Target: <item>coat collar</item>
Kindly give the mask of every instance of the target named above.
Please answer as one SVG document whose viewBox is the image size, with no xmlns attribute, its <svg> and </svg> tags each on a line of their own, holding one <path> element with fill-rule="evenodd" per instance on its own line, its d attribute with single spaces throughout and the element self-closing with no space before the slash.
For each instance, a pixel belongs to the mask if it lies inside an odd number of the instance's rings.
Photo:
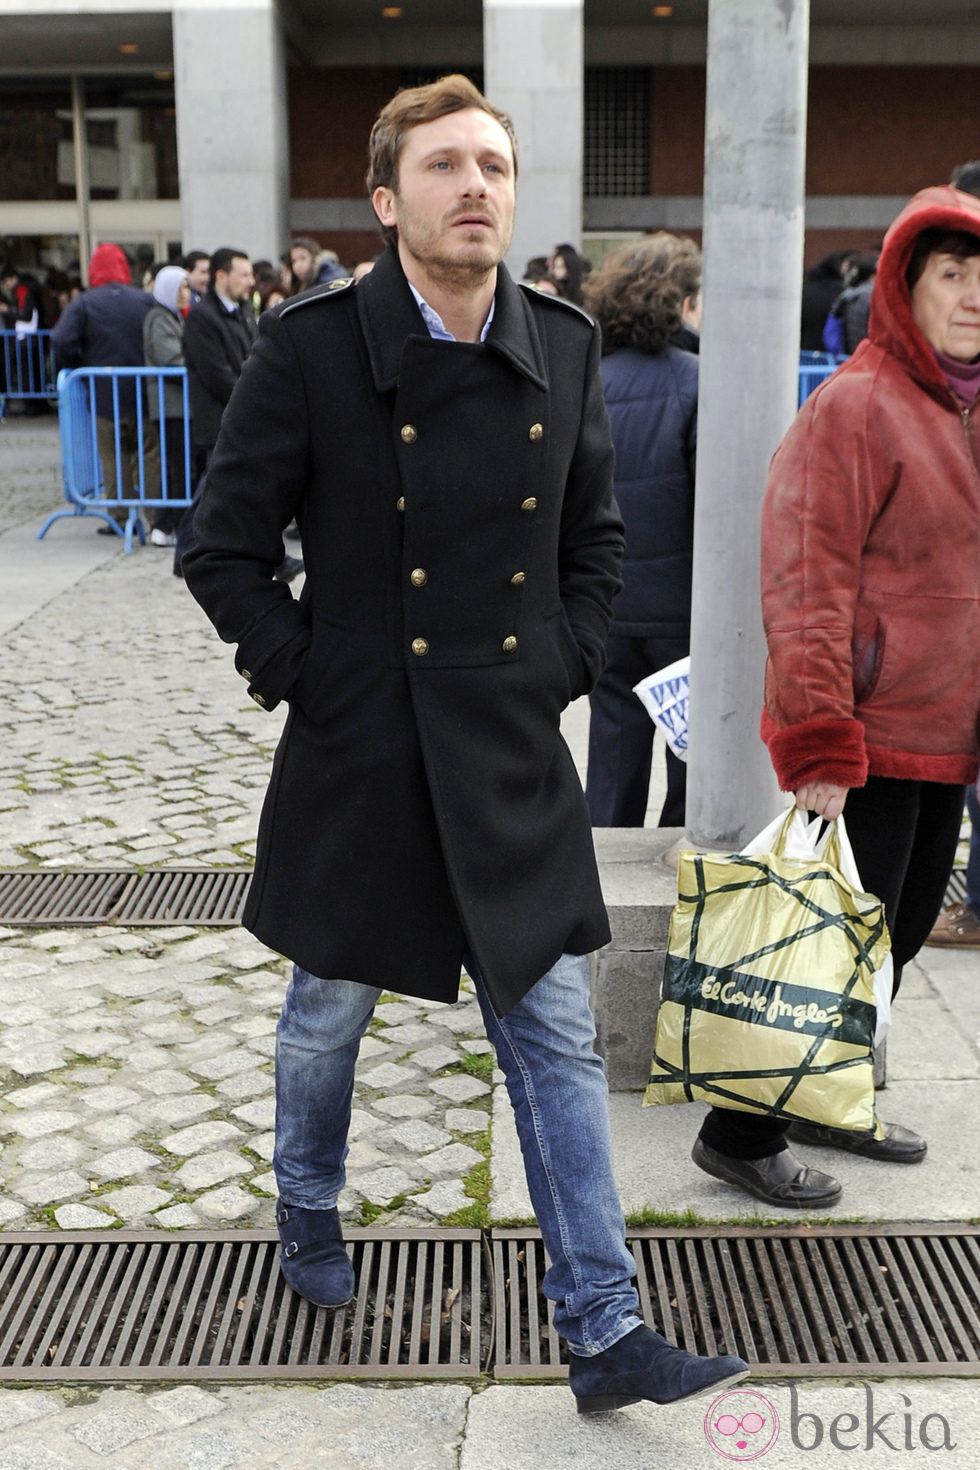
<svg viewBox="0 0 980 1470">
<path fill-rule="evenodd" d="M 428 332 L 402 270 L 396 250 L 389 248 L 357 286 L 357 307 L 371 365 L 375 386 L 379 392 L 391 391 L 397 384 L 405 341 L 410 337 L 428 337 Z M 498 269 L 494 316 L 486 341 L 487 348 L 496 352 L 519 373 L 544 391 L 548 388 L 543 350 L 530 305 L 502 264 Z"/>
</svg>

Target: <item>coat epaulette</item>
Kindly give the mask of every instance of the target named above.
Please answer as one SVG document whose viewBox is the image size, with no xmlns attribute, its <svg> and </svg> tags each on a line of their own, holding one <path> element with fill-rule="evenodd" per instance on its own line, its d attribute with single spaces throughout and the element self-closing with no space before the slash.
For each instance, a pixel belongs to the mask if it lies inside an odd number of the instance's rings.
<svg viewBox="0 0 980 1470">
<path fill-rule="evenodd" d="M 353 276 L 344 278 L 337 278 L 321 286 L 312 288 L 285 302 L 278 309 L 278 314 L 281 318 L 291 311 L 300 307 L 311 304 L 326 297 L 343 294 L 355 284 Z"/>
<path fill-rule="evenodd" d="M 593 325 L 593 318 L 581 307 L 565 298 L 557 296 L 550 292 L 538 290 L 532 283 L 524 282 L 517 282 L 521 289 L 536 301 L 543 301 L 548 303 L 573 312 L 583 318 L 589 325 Z"/>
</svg>

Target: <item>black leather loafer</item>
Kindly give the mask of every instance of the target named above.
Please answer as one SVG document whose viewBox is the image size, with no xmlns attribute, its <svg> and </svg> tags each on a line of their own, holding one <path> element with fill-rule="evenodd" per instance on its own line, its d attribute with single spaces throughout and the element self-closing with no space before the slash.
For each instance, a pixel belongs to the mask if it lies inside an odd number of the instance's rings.
<svg viewBox="0 0 980 1470">
<path fill-rule="evenodd" d="M 577 1412 L 586 1414 L 607 1412 L 644 1400 L 662 1404 L 674 1403 L 710 1392 L 744 1378 L 749 1371 L 748 1364 L 737 1356 L 699 1357 L 677 1347 L 642 1323 L 605 1351 L 590 1357 L 569 1354 L 569 1383 L 576 1400 Z"/>
<path fill-rule="evenodd" d="M 802 1122 L 792 1124 L 788 1135 L 796 1142 L 813 1146 L 837 1148 L 869 1159 L 899 1163 L 918 1163 L 926 1156 L 928 1146 L 926 1140 L 911 1130 L 895 1124 L 881 1122 L 881 1137 L 873 1130 L 848 1130 Z"/>
<path fill-rule="evenodd" d="M 838 1201 L 842 1192 L 840 1183 L 829 1175 L 804 1166 L 788 1148 L 755 1160 L 739 1159 L 719 1152 L 704 1143 L 699 1136 L 692 1150 L 692 1160 L 708 1174 L 742 1189 L 767 1203 L 778 1207 L 813 1208 L 831 1205 Z"/>
<path fill-rule="evenodd" d="M 338 1210 L 312 1210 L 287 1205 L 280 1201 L 275 1214 L 281 1243 L 280 1267 L 283 1277 L 293 1290 L 316 1306 L 333 1309 L 345 1305 L 353 1296 L 355 1284 L 354 1271 L 346 1252 Z"/>
</svg>

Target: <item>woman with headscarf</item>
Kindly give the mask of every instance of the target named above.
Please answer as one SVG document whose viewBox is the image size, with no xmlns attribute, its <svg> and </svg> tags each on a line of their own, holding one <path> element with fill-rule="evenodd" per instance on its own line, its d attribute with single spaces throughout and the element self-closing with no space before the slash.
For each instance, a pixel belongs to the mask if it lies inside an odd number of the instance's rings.
<svg viewBox="0 0 980 1470">
<path fill-rule="evenodd" d="M 154 278 L 152 288 L 154 303 L 143 322 L 144 359 L 147 367 L 183 367 L 183 338 L 184 312 L 190 301 L 191 287 L 187 271 L 180 266 L 163 266 Z M 166 464 L 165 497 L 181 501 L 187 496 L 186 469 L 186 430 L 183 386 L 178 378 L 147 378 L 148 415 L 156 423 Z M 182 514 L 182 508 L 157 507 L 153 510 L 150 543 L 159 546 L 174 546 L 177 524 Z"/>
<path fill-rule="evenodd" d="M 795 793 L 796 806 L 832 820 L 843 812 L 863 886 L 883 902 L 891 936 L 896 992 L 903 968 L 918 954 L 939 912 L 958 845 L 966 785 L 977 777 L 980 675 L 980 200 L 948 186 L 925 189 L 910 201 L 886 235 L 871 303 L 869 334 L 848 360 L 807 399 L 773 459 L 763 509 L 762 573 L 763 613 L 769 653 L 762 732 L 782 789 Z M 839 1182 L 802 1164 L 786 1146 L 787 1123 L 772 1117 L 715 1108 L 707 1114 L 693 1153 L 699 1167 L 773 1205 L 823 1208 L 840 1197 Z M 790 1138 L 885 1162 L 916 1163 L 926 1155 L 927 1141 L 912 1129 L 880 1121 L 866 1132 L 793 1123 Z"/>
</svg>

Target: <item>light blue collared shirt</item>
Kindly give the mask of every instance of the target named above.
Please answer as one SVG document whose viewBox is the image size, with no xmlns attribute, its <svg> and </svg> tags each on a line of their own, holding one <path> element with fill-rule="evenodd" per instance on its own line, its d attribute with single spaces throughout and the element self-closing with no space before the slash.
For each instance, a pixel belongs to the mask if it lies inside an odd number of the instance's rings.
<svg viewBox="0 0 980 1470">
<path fill-rule="evenodd" d="M 413 284 L 409 281 L 410 289 L 419 307 L 421 314 L 432 339 L 453 342 L 457 340 L 446 328 L 440 316 L 424 299 Z M 486 321 L 481 331 L 480 342 L 485 341 L 494 316 L 495 298 L 491 303 L 490 311 Z"/>
</svg>

